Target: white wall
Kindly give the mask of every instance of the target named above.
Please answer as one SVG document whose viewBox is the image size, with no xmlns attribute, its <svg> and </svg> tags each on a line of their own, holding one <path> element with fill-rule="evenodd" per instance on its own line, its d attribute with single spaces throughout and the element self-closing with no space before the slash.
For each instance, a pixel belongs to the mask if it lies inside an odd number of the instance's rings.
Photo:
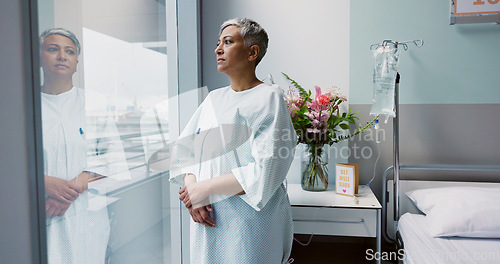
<svg viewBox="0 0 500 264">
<path fill-rule="evenodd" d="M 217 41 L 220 24 L 226 20 L 235 17 L 247 17 L 255 20 L 263 26 L 268 33 L 270 39 L 268 52 L 257 69 L 258 76 L 264 78 L 269 73 L 273 74 L 274 79 L 284 87 L 288 86 L 282 77 L 280 72 L 285 72 L 305 87 L 310 87 L 318 85 L 325 89 L 333 85 L 339 86 L 344 92 L 348 94 L 349 78 L 349 0 L 335 1 L 328 0 L 288 1 L 282 0 L 276 1 L 256 0 L 252 1 L 234 0 L 211 0 L 202 2 L 202 21 L 203 83 L 211 90 L 228 84 L 228 79 L 216 71 L 216 65 L 215 56 L 213 52 Z"/>
<path fill-rule="evenodd" d="M 285 72 L 305 88 L 313 89 L 314 84 L 326 89 L 334 85 L 339 87 L 345 95 L 349 96 L 349 16 L 350 0 L 322 0 L 294 1 L 276 0 L 272 1 L 260 0 L 247 1 L 241 0 L 206 0 L 201 2 L 202 58 L 203 84 L 211 90 L 230 84 L 228 78 L 224 75 L 217 72 L 214 51 L 218 39 L 219 27 L 225 20 L 235 17 L 247 17 L 255 20 L 265 28 L 269 36 L 269 46 L 267 54 L 257 68 L 257 76 L 262 79 L 270 73 L 283 90 L 288 90 L 288 83 L 283 77 L 281 72 Z M 289 182 L 298 183 L 300 166 L 296 158 L 289 175 Z M 347 162 L 338 154 L 338 159 L 330 158 L 331 172 L 335 162 Z M 330 182 L 333 182 L 333 173 L 330 173 Z M 334 157 L 335 150 L 329 153 Z M 338 144 L 340 148 L 345 144 Z"/>
</svg>

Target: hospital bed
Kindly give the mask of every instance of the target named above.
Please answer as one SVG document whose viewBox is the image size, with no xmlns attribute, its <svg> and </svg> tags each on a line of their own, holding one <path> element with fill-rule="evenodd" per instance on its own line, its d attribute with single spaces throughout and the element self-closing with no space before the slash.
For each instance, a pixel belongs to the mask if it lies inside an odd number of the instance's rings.
<svg viewBox="0 0 500 264">
<path fill-rule="evenodd" d="M 382 232 L 385 240 L 396 245 L 396 250 L 389 260 L 396 260 L 400 263 L 416 264 L 431 263 L 451 263 L 455 264 L 468 263 L 500 263 L 500 166 L 452 165 L 400 165 L 401 176 L 396 179 L 398 183 L 388 177 L 393 171 L 393 167 L 389 167 L 384 174 L 382 222 Z"/>
</svg>

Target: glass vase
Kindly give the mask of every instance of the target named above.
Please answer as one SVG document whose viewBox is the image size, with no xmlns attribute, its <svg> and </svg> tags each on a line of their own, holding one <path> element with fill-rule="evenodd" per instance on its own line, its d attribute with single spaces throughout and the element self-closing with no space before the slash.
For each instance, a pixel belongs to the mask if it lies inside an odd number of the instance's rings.
<svg viewBox="0 0 500 264">
<path fill-rule="evenodd" d="M 302 189 L 308 191 L 323 191 L 327 189 L 328 185 L 328 170 L 327 166 L 328 162 L 328 151 L 324 148 L 324 144 L 307 144 L 306 149 L 303 153 L 301 160 L 302 167 L 301 184 Z"/>
</svg>

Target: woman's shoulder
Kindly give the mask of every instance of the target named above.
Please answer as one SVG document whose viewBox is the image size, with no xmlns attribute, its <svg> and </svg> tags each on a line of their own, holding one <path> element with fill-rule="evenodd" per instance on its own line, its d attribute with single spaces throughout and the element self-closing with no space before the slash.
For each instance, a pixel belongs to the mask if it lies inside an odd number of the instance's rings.
<svg viewBox="0 0 500 264">
<path fill-rule="evenodd" d="M 265 94 L 271 95 L 272 94 L 277 94 L 281 95 L 284 93 L 281 89 L 278 84 L 273 84 L 271 85 L 264 83 L 258 85 L 251 89 L 243 91 L 244 92 L 235 92 L 231 90 L 231 86 L 226 86 L 215 89 L 209 92 L 209 96 L 215 96 L 227 93 L 234 93 L 239 95 L 254 94 L 264 95 Z"/>
<path fill-rule="evenodd" d="M 284 103 L 284 99 L 282 90 L 280 88 L 277 84 L 270 85 L 266 84 L 262 84 L 257 87 L 254 87 L 255 91 L 251 93 L 250 97 L 246 98 L 245 103 L 250 108 L 254 111 L 258 113 L 270 112 L 274 112 L 281 108 Z"/>
<path fill-rule="evenodd" d="M 266 99 L 270 101 L 282 100 L 284 95 L 282 90 L 281 89 L 278 84 L 273 84 L 271 85 L 263 83 L 264 84 L 259 85 L 258 90 L 256 90 L 256 94 L 259 98 Z"/>
<path fill-rule="evenodd" d="M 281 89 L 277 84 L 270 85 L 263 83 L 253 88 L 242 92 L 234 92 L 230 86 L 222 87 L 214 90 L 209 93 L 207 97 L 204 101 L 210 101 L 217 102 L 231 100 L 235 100 L 239 102 L 247 102 L 242 105 L 248 104 L 252 105 L 252 108 L 267 107 L 273 105 L 282 101 L 284 97 L 283 91 Z"/>
</svg>

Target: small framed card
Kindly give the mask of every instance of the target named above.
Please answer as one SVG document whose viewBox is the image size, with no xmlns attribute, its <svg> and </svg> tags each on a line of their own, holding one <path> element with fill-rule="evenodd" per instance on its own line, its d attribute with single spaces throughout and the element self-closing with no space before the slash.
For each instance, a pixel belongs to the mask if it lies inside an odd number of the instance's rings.
<svg viewBox="0 0 500 264">
<path fill-rule="evenodd" d="M 335 176 L 335 185 L 336 193 L 339 194 L 349 196 L 353 196 L 358 193 L 359 179 L 359 164 L 352 164 L 336 163 L 335 168 L 336 171 Z"/>
</svg>

